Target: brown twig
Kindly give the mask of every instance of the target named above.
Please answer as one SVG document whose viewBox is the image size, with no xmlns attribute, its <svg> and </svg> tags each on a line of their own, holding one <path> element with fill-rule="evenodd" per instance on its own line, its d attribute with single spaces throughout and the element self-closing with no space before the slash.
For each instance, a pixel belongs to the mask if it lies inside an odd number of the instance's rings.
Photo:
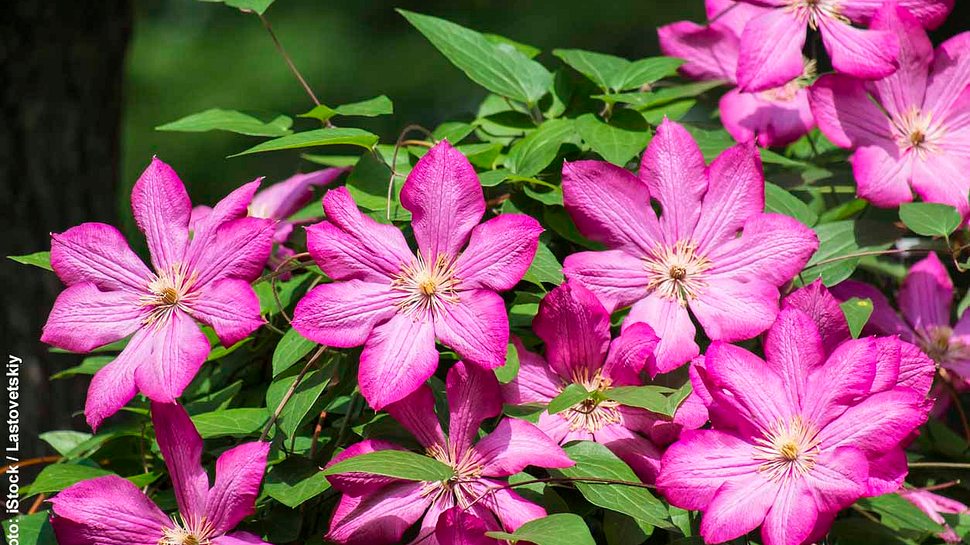
<svg viewBox="0 0 970 545">
<path fill-rule="evenodd" d="M 274 412 L 272 416 L 265 426 L 259 439 L 260 442 L 265 441 L 271 429 L 278 419 L 286 405 L 292 397 L 305 376 L 314 363 L 320 358 L 327 348 L 326 346 L 320 346 L 310 359 L 309 359 L 283 397 Z"/>
<path fill-rule="evenodd" d="M 313 91 L 292 60 L 273 30 L 267 18 L 261 14 L 257 14 L 264 27 L 269 34 L 277 50 L 284 59 L 290 70 L 299 82 L 307 94 L 316 106 L 322 105 L 316 96 Z M 329 120 L 325 122 L 327 126 L 331 126 Z"/>
<path fill-rule="evenodd" d="M 28 515 L 32 515 L 36 513 L 44 502 L 46 498 L 46 494 L 39 494 L 30 508 L 27 513 Z"/>
<path fill-rule="evenodd" d="M 276 266 L 270 278 L 271 291 L 280 313 L 289 324 L 293 321 L 290 318 L 283 307 L 282 303 L 276 288 L 276 281 L 280 275 L 276 274 L 280 268 L 290 262 L 311 255 L 307 252 L 303 252 L 289 257 Z"/>
<path fill-rule="evenodd" d="M 323 430 L 323 423 L 328 413 L 325 410 L 320 412 L 318 419 L 313 432 L 309 457 L 313 459 L 316 453 L 316 450 L 318 445 L 319 437 Z"/>
<path fill-rule="evenodd" d="M 923 248 L 908 248 L 906 249 L 900 249 L 878 250 L 859 252 L 852 254 L 843 255 L 820 261 L 811 265 L 811 267 L 815 267 L 848 259 L 871 256 L 900 254 L 910 252 L 932 252 L 935 250 Z"/>
<path fill-rule="evenodd" d="M 4 474 L 13 467 L 19 468 L 48 463 L 52 463 L 60 461 L 63 457 L 57 455 L 40 457 L 29 459 L 13 464 L 11 464 L 0 467 L 0 474 Z"/>
<path fill-rule="evenodd" d="M 923 487 L 914 487 L 913 490 L 928 491 L 933 491 L 940 490 L 952 487 L 960 484 L 961 483 L 960 479 L 947 482 L 929 486 Z"/>
<path fill-rule="evenodd" d="M 970 464 L 964 463 L 942 462 L 912 462 L 908 464 L 910 468 L 939 468 L 962 469 L 970 469 Z"/>
</svg>

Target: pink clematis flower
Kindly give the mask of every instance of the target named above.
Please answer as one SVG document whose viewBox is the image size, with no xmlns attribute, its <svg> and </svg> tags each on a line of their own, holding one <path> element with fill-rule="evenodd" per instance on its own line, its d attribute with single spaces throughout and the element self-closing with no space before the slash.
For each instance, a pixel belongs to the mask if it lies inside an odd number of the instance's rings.
<svg viewBox="0 0 970 545">
<path fill-rule="evenodd" d="M 657 28 L 661 49 L 667 55 L 682 58 L 687 62 L 679 69 L 685 76 L 702 81 L 721 80 L 733 86 L 737 85 L 736 73 L 742 33 L 746 22 L 770 10 L 767 8 L 744 3 L 737 0 L 705 0 L 710 25 L 700 25 L 686 20 Z M 815 62 L 806 62 L 804 73 L 780 86 L 757 92 L 744 92 L 736 88 L 725 94 L 719 104 L 722 122 L 726 130 L 739 142 L 754 140 L 762 147 L 787 145 L 808 133 L 815 125 L 808 100 L 807 81 L 814 78 Z"/>
<path fill-rule="evenodd" d="M 811 87 L 810 101 L 821 131 L 837 146 L 854 150 L 851 161 L 859 196 L 880 207 L 893 207 L 912 200 L 913 189 L 924 201 L 943 203 L 956 207 L 965 218 L 969 213 L 970 177 L 965 176 L 970 164 L 970 32 L 964 32 L 944 42 L 935 51 L 917 19 L 904 10 L 889 3 L 874 17 L 873 27 L 898 34 L 901 45 L 900 68 L 895 74 L 877 81 L 865 82 L 843 75 L 825 75 Z"/>
<path fill-rule="evenodd" d="M 902 313 L 897 313 L 883 293 L 871 285 L 856 281 L 846 281 L 833 288 L 834 295 L 844 301 L 854 297 L 871 299 L 874 311 L 863 330 L 868 334 L 897 335 L 901 338 L 920 347 L 925 353 L 944 369 L 955 374 L 964 381 L 970 380 L 970 313 L 965 313 L 954 324 L 951 314 L 954 292 L 953 284 L 947 269 L 934 252 L 911 267 L 900 288 L 897 300 Z"/>
<path fill-rule="evenodd" d="M 961 537 L 946 522 L 942 514 L 966 514 L 970 511 L 970 507 L 960 502 L 926 490 L 904 488 L 897 491 L 899 495 L 916 506 L 935 522 L 944 526 L 944 531 L 940 533 L 939 537 L 948 543 L 961 543 Z"/>
<path fill-rule="evenodd" d="M 500 415 L 502 406 L 499 384 L 490 371 L 460 362 L 448 371 L 446 386 L 450 415 L 449 433 L 445 435 L 434 412 L 435 400 L 429 387 L 423 386 L 405 398 L 386 407 L 390 415 L 409 431 L 425 449 L 427 455 L 454 468 L 455 476 L 444 482 L 416 482 L 360 473 L 329 476 L 331 484 L 344 494 L 333 514 L 327 539 L 342 544 L 382 545 L 399 542 L 404 532 L 419 519 L 424 519 L 414 544 L 431 545 L 452 542 L 439 534 L 440 528 L 453 526 L 454 520 L 442 522 L 441 514 L 456 506 L 477 519 L 475 523 L 489 530 L 513 531 L 526 522 L 546 515 L 544 509 L 522 498 L 497 479 L 520 472 L 528 465 L 547 468 L 569 467 L 574 464 L 556 444 L 531 423 L 511 418 L 502 419 L 493 432 L 478 440 L 478 431 L 482 421 Z M 349 447 L 332 460 L 330 464 L 364 453 L 401 447 L 383 440 L 366 440 Z"/>
<path fill-rule="evenodd" d="M 249 532 L 232 532 L 243 519 L 252 514 L 263 476 L 270 444 L 263 442 L 244 443 L 223 453 L 216 461 L 216 480 L 210 489 L 209 479 L 201 463 L 203 442 L 185 410 L 177 404 L 152 403 L 152 414 L 158 445 L 169 471 L 178 504 L 178 515 L 170 519 L 130 481 L 115 475 L 100 477 L 75 484 L 57 494 L 50 502 L 53 507 L 52 525 L 60 545 L 176 545 L 199 544 L 226 545 L 259 545 L 265 542 Z"/>
<path fill-rule="evenodd" d="M 711 404 L 712 429 L 687 431 L 664 454 L 657 486 L 672 504 L 682 508 L 703 511 L 701 533 L 707 543 L 720 543 L 742 536 L 760 525 L 765 545 L 795 545 L 816 541 L 827 532 L 837 512 L 863 496 L 885 493 L 884 458 L 903 453 L 899 445 L 926 419 L 925 396 L 913 389 L 899 385 L 901 360 L 898 341 L 870 338 L 846 341 L 828 351 L 812 317 L 797 308 L 788 306 L 768 332 L 764 345 L 766 362 L 739 347 L 715 341 L 706 353 L 702 375 Z"/>
<path fill-rule="evenodd" d="M 643 323 L 634 324 L 612 341 L 610 334 L 610 316 L 592 293 L 580 285 L 570 281 L 554 289 L 542 300 L 533 328 L 546 345 L 546 358 L 526 350 L 518 340 L 514 338 L 519 354 L 520 367 L 517 377 L 502 388 L 506 403 L 519 405 L 535 403 L 547 404 L 571 384 L 580 384 L 595 396 L 556 414 L 541 413 L 537 426 L 559 445 L 574 440 L 587 440 L 603 443 L 628 464 L 647 482 L 654 482 L 659 468 L 661 449 L 650 437 L 655 425 L 667 422 L 664 418 L 643 409 L 624 406 L 609 398 L 609 388 L 619 386 L 642 386 L 641 370 L 647 365 L 653 365 L 653 352 L 658 340 L 651 327 Z M 706 420 L 703 416 L 693 427 L 703 425 Z"/>
<path fill-rule="evenodd" d="M 893 73 L 898 67 L 899 41 L 891 31 L 877 28 L 869 29 L 856 28 L 853 24 L 866 25 L 883 2 L 870 0 L 744 0 L 749 3 L 769 7 L 769 11 L 753 18 L 745 26 L 742 35 L 736 78 L 743 91 L 760 91 L 783 85 L 800 75 L 803 69 L 802 54 L 808 28 L 819 31 L 825 48 L 836 71 L 864 79 L 878 79 Z M 943 21 L 953 5 L 953 0 L 901 0 L 900 5 L 907 7 L 928 27 L 935 27 Z"/>
<path fill-rule="evenodd" d="M 307 338 L 326 345 L 344 348 L 365 345 L 360 358 L 359 379 L 361 394 L 377 410 L 412 393 L 434 373 L 440 358 L 434 344 L 436 339 L 455 350 L 462 359 L 489 370 L 504 364 L 509 332 L 504 302 L 497 292 L 510 289 L 522 278 L 534 257 L 542 229 L 535 219 L 521 214 L 505 214 L 479 224 L 486 208 L 482 189 L 470 162 L 444 140 L 431 149 L 413 168 L 401 190 L 401 204 L 413 214 L 412 227 L 420 250 L 415 257 L 398 227 L 381 224 L 361 214 L 349 193 L 343 187 L 329 191 L 323 201 L 328 220 L 307 228 L 308 248 L 317 263 L 335 282 L 315 287 L 298 303 L 292 325 Z"/>
<path fill-rule="evenodd" d="M 726 150 L 707 167 L 695 141 L 681 125 L 664 120 L 644 154 L 638 178 L 626 170 L 604 162 L 584 160 L 563 165 L 563 189 L 565 206 L 584 235 L 609 247 L 609 251 L 576 253 L 565 258 L 564 275 L 595 293 L 608 312 L 633 304 L 624 329 L 639 321 L 649 324 L 659 337 L 656 371 L 667 372 L 699 355 L 688 307 L 711 339 L 733 341 L 754 337 L 769 327 L 778 313 L 778 288 L 799 272 L 818 246 L 817 236 L 807 227 L 788 216 L 764 213 L 764 183 L 759 154 L 753 143 L 738 145 Z M 651 197 L 658 200 L 663 211 L 659 220 L 651 206 Z"/>
<path fill-rule="evenodd" d="M 68 288 L 59 295 L 43 330 L 42 341 L 74 352 L 85 352 L 132 335 L 118 357 L 95 374 L 88 391 L 85 414 L 90 427 L 96 428 L 140 392 L 156 402 L 173 402 L 189 384 L 208 355 L 211 346 L 195 320 L 212 326 L 224 346 L 231 346 L 262 325 L 259 302 L 250 284 L 261 272 L 271 250 L 275 221 L 246 217 L 246 209 L 260 182 L 254 181 L 239 188 L 223 199 L 189 237 L 191 204 L 184 186 L 172 168 L 155 158 L 139 179 L 132 190 L 132 208 L 138 226 L 146 235 L 154 271 L 148 269 L 132 251 L 116 228 L 102 223 L 86 223 L 52 236 L 51 266 Z"/>
</svg>

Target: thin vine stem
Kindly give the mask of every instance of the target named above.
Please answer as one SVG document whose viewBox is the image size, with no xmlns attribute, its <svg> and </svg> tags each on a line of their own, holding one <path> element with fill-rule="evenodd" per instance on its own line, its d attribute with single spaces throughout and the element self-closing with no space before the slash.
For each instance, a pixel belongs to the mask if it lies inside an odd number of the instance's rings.
<svg viewBox="0 0 970 545">
<path fill-rule="evenodd" d="M 905 249 L 876 250 L 860 252 L 831 258 L 820 261 L 811 265 L 812 267 L 816 267 L 849 259 L 860 257 L 901 254 L 911 252 L 924 252 L 929 253 L 934 251 L 933 249 L 919 248 L 909 248 Z"/>
<path fill-rule="evenodd" d="M 261 22 L 271 38 L 277 50 L 283 58 L 290 70 L 293 74 L 316 106 L 320 106 L 321 103 L 303 76 L 300 72 L 276 35 L 271 25 L 266 17 L 261 14 L 257 14 Z M 331 126 L 329 120 L 324 123 L 328 126 Z"/>
<path fill-rule="evenodd" d="M 962 469 L 970 469 L 970 464 L 966 463 L 942 462 L 912 462 L 908 464 L 910 468 L 939 468 Z"/>
<path fill-rule="evenodd" d="M 260 442 L 265 441 L 268 436 L 270 431 L 277 421 L 282 412 L 309 370 L 323 354 L 328 347 L 321 345 L 304 366 L 277 406 L 272 416 L 265 426 L 259 439 Z"/>
<path fill-rule="evenodd" d="M 276 289 L 276 283 L 278 278 L 283 274 L 280 270 L 283 266 L 294 260 L 296 260 L 310 256 L 309 252 L 303 252 L 289 257 L 276 266 L 273 272 L 270 276 L 269 274 L 271 291 L 276 304 L 280 313 L 288 323 L 292 323 L 291 319 L 288 315 L 283 307 L 282 302 Z"/>
<path fill-rule="evenodd" d="M 426 128 L 418 124 L 412 124 L 405 127 L 400 134 L 395 144 L 392 160 L 389 166 L 391 173 L 388 185 L 386 199 L 386 219 L 391 222 L 391 203 L 393 198 L 394 182 L 395 178 L 399 175 L 396 170 L 398 154 L 401 147 L 408 141 L 405 137 L 412 131 L 418 131 L 423 133 L 433 143 L 435 140 L 431 132 Z M 374 149 L 375 155 L 383 161 L 383 157 Z"/>
</svg>

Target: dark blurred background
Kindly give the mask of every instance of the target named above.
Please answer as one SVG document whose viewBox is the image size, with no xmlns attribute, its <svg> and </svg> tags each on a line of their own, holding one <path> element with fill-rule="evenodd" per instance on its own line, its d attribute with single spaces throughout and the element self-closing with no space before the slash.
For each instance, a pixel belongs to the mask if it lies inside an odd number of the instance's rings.
<svg viewBox="0 0 970 545">
<path fill-rule="evenodd" d="M 258 19 L 221 4 L 191 0 L 99 0 L 95 2 L 12 0 L 0 18 L 0 200 L 3 229 L 3 255 L 25 254 L 50 248 L 48 234 L 88 220 L 120 224 L 137 247 L 143 238 L 134 231 L 128 206 L 130 188 L 153 154 L 173 165 L 187 185 L 194 202 L 210 204 L 228 190 L 260 175 L 274 181 L 313 166 L 301 161 L 297 151 L 230 159 L 225 157 L 254 145 L 259 139 L 219 132 L 193 133 L 157 132 L 156 126 L 212 107 L 296 114 L 309 110 L 313 104 L 290 74 Z M 636 58 L 659 54 L 655 27 L 680 19 L 704 20 L 703 0 L 400 1 L 277 0 L 265 14 L 323 104 L 336 105 L 385 94 L 393 100 L 396 114 L 374 119 L 354 118 L 354 125 L 377 132 L 388 143 L 410 122 L 432 127 L 446 119 L 470 120 L 485 93 L 445 59 L 393 9 L 399 7 L 443 17 L 481 31 L 499 34 L 543 49 L 540 59 L 552 68 L 560 63 L 548 52 L 557 47 L 581 48 Z M 86 429 L 81 415 L 87 379 L 77 377 L 49 383 L 47 376 L 79 362 L 77 356 L 49 354 L 37 339 L 60 284 L 53 274 L 4 260 L 0 266 L 3 319 L 3 343 L 7 352 L 23 358 L 26 433 L 21 451 L 25 458 L 48 453 L 35 437 L 41 431 L 67 428 Z M 963 29 L 970 18 L 967 2 L 960 4 L 937 36 L 950 36 Z M 297 120 L 298 126 L 313 127 L 307 120 Z"/>
</svg>

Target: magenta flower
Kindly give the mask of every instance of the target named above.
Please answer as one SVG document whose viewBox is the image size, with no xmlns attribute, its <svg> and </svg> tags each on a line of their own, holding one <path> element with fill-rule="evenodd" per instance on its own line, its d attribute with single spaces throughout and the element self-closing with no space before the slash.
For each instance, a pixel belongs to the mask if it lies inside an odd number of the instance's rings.
<svg viewBox="0 0 970 545">
<path fill-rule="evenodd" d="M 900 37 L 900 68 L 895 74 L 877 81 L 865 82 L 842 75 L 824 75 L 811 88 L 810 101 L 821 131 L 837 146 L 854 150 L 851 161 L 860 196 L 881 207 L 893 207 L 912 200 L 913 189 L 924 201 L 943 203 L 956 207 L 965 218 L 970 212 L 967 195 L 970 190 L 970 177 L 965 176 L 970 166 L 970 90 L 970 32 L 964 32 L 944 42 L 935 51 L 918 20 L 903 9 L 895 9 L 888 3 L 873 19 L 873 27 L 892 32 Z"/>
<path fill-rule="evenodd" d="M 657 28 L 661 49 L 667 55 L 682 58 L 687 62 L 679 69 L 685 76 L 702 81 L 721 80 L 733 86 L 737 85 L 736 73 L 742 33 L 746 22 L 763 13 L 768 12 L 769 8 L 747 4 L 736 0 L 706 0 L 708 19 L 714 22 L 703 26 L 686 20 Z M 805 88 L 807 79 L 814 77 L 814 63 L 806 63 L 804 73 L 780 86 L 757 92 L 744 92 L 735 88 L 724 95 L 719 102 L 722 124 L 735 140 L 742 142 L 754 140 L 762 147 L 787 145 L 808 133 L 815 125 L 808 100 L 808 92 Z"/>
<path fill-rule="evenodd" d="M 216 461 L 216 480 L 210 489 L 209 479 L 201 462 L 203 442 L 185 410 L 177 404 L 152 403 L 152 418 L 160 451 L 168 468 L 179 510 L 178 515 L 170 519 L 130 481 L 115 475 L 100 477 L 75 484 L 62 491 L 50 500 L 54 513 L 51 522 L 60 545 L 178 545 L 201 544 L 224 545 L 257 545 L 265 543 L 252 533 L 232 531 L 243 519 L 252 514 L 263 476 L 270 444 L 263 442 L 244 443 L 223 453 Z"/>
<path fill-rule="evenodd" d="M 51 266 L 68 288 L 58 296 L 43 331 L 42 341 L 74 352 L 85 352 L 132 335 L 118 357 L 95 374 L 88 391 L 85 413 L 89 426 L 96 428 L 140 392 L 156 402 L 173 402 L 192 380 L 210 352 L 209 342 L 195 321 L 211 325 L 225 347 L 237 342 L 262 325 L 259 302 L 250 284 L 261 272 L 271 250 L 274 221 L 245 217 L 247 207 L 260 182 L 246 184 L 223 199 L 189 237 L 191 205 L 184 186 L 172 168 L 155 158 L 139 179 L 132 190 L 132 209 L 139 227 L 146 235 L 154 271 L 148 269 L 132 251 L 117 228 L 102 223 L 86 223 L 52 236 Z"/>
<path fill-rule="evenodd" d="M 500 415 L 502 404 L 498 382 L 490 371 L 459 362 L 448 371 L 446 386 L 450 415 L 448 436 L 444 434 L 434 411 L 435 401 L 430 388 L 423 386 L 405 398 L 388 406 L 389 414 L 412 434 L 425 449 L 427 455 L 454 468 L 455 477 L 443 482 L 414 482 L 361 473 L 342 474 L 327 477 L 343 495 L 333 515 L 327 539 L 342 544 L 382 545 L 399 542 L 404 532 L 419 519 L 424 519 L 415 542 L 428 545 L 451 542 L 437 535 L 441 514 L 457 506 L 483 523 L 488 530 L 513 531 L 526 522 L 546 515 L 544 509 L 522 498 L 497 479 L 520 472 L 528 465 L 547 468 L 560 468 L 574 465 L 563 450 L 531 423 L 511 418 L 502 419 L 493 432 L 478 440 L 478 431 L 482 421 Z M 402 448 L 392 443 L 380 440 L 366 440 L 349 447 L 332 460 L 330 464 L 368 452 Z"/>
<path fill-rule="evenodd" d="M 845 300 L 855 297 L 872 299 L 873 312 L 863 332 L 869 334 L 897 335 L 904 340 L 917 345 L 933 360 L 943 368 L 955 374 L 965 381 L 970 379 L 970 313 L 965 313 L 954 323 L 951 314 L 954 292 L 953 284 L 946 268 L 934 252 L 912 266 L 903 282 L 898 294 L 897 300 L 902 313 L 897 313 L 884 294 L 873 286 L 855 281 L 845 281 L 832 289 L 836 297 Z"/>
<path fill-rule="evenodd" d="M 898 492 L 899 495 L 916 506 L 935 522 L 944 526 L 944 531 L 940 533 L 939 537 L 948 543 L 958 543 L 962 541 L 960 537 L 946 522 L 942 514 L 966 514 L 970 511 L 970 507 L 960 502 L 926 490 L 901 488 Z"/>
<path fill-rule="evenodd" d="M 476 173 L 467 159 L 444 140 L 431 149 L 415 166 L 401 189 L 401 204 L 412 213 L 412 226 L 420 252 L 415 257 L 399 228 L 382 224 L 360 214 L 350 194 L 343 188 L 331 190 L 323 199 L 327 220 L 307 228 L 309 251 L 323 271 L 336 282 L 315 287 L 298 303 L 292 325 L 307 338 L 326 345 L 344 348 L 365 345 L 360 358 L 359 379 L 361 394 L 377 410 L 412 393 L 434 373 L 440 358 L 434 344 L 436 339 L 455 350 L 462 359 L 489 370 L 504 364 L 509 332 L 505 304 L 497 292 L 513 288 L 531 265 L 542 229 L 535 219 L 521 214 L 504 214 L 479 225 L 486 205 Z"/>
<path fill-rule="evenodd" d="M 802 52 L 806 39 L 806 29 L 818 30 L 836 71 L 864 79 L 878 79 L 893 73 L 898 67 L 899 44 L 895 35 L 887 29 L 862 29 L 852 25 L 866 25 L 883 2 L 868 0 L 744 0 L 749 3 L 769 7 L 769 11 L 750 20 L 744 27 L 737 70 L 737 78 L 740 88 L 745 91 L 760 91 L 783 85 L 800 75 L 803 69 Z M 901 0 L 900 5 L 909 8 L 927 27 L 935 27 L 943 21 L 953 5 L 953 0 Z"/>
<path fill-rule="evenodd" d="M 626 170 L 604 162 L 584 160 L 563 165 L 564 203 L 582 234 L 607 246 L 609 251 L 576 253 L 565 258 L 564 275 L 595 293 L 608 312 L 633 304 L 624 329 L 638 322 L 648 323 L 661 339 L 656 352 L 657 372 L 668 372 L 699 354 L 689 308 L 711 339 L 733 341 L 754 337 L 769 327 L 778 313 L 778 288 L 799 272 L 819 245 L 814 232 L 791 217 L 764 213 L 764 182 L 758 150 L 751 144 L 737 145 L 725 151 L 707 167 L 695 141 L 681 125 L 664 120 L 644 153 L 638 178 Z M 658 200 L 663 211 L 659 220 L 651 206 L 651 198 Z"/>
<path fill-rule="evenodd" d="M 925 397 L 913 389 L 899 385 L 900 353 L 896 340 L 870 338 L 845 341 L 827 352 L 822 335 L 811 317 L 794 306 L 781 311 L 765 340 L 766 362 L 739 347 L 716 341 L 707 349 L 702 376 L 711 402 L 712 429 L 686 431 L 664 454 L 657 486 L 672 504 L 682 508 L 703 511 L 701 533 L 706 543 L 720 543 L 742 536 L 760 525 L 765 545 L 796 545 L 819 540 L 831 525 L 836 513 L 862 496 L 884 492 L 883 459 L 903 453 L 900 445 L 925 419 Z"/>
<path fill-rule="evenodd" d="M 634 324 L 613 341 L 610 334 L 610 316 L 592 293 L 574 282 L 566 282 L 546 295 L 540 304 L 533 328 L 546 345 L 546 358 L 526 350 L 518 340 L 514 340 L 518 349 L 520 366 L 517 378 L 502 387 L 505 402 L 512 404 L 547 404 L 571 384 L 580 384 L 594 396 L 554 415 L 543 410 L 537 426 L 553 440 L 561 444 L 574 440 L 588 440 L 602 443 L 627 463 L 647 482 L 653 482 L 658 472 L 661 452 L 657 445 L 648 438 L 653 427 L 664 418 L 642 409 L 624 406 L 610 399 L 608 389 L 617 386 L 642 386 L 641 371 L 646 365 L 653 365 L 653 352 L 658 340 L 652 329 L 645 323 Z"/>
</svg>

